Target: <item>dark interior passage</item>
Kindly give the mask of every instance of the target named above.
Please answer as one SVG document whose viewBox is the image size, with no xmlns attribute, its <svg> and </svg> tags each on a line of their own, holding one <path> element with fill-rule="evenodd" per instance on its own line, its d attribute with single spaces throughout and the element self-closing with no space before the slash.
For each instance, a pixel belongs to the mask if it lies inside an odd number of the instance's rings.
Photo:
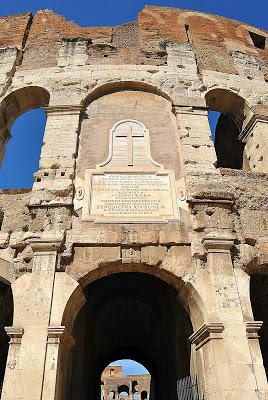
<svg viewBox="0 0 268 400">
<path fill-rule="evenodd" d="M 262 329 L 259 331 L 260 339 L 259 339 L 266 375 L 268 378 L 268 275 L 255 274 L 251 277 L 250 286 L 250 295 L 252 308 L 255 321 L 263 321 Z"/>
<path fill-rule="evenodd" d="M 229 168 L 236 169 L 243 169 L 243 162 L 244 144 L 238 139 L 239 131 L 233 120 L 230 115 L 226 114 L 227 115 L 221 114 L 219 118 L 216 126 L 215 137 L 215 148 L 217 156 L 217 167 Z"/>
<path fill-rule="evenodd" d="M 151 375 L 154 396 L 154 400 L 165 398 L 172 400 L 177 399 L 176 388 L 176 383 L 179 378 L 189 375 L 190 365 L 190 347 L 188 339 L 192 332 L 192 328 L 188 315 L 177 299 L 177 291 L 171 286 L 156 277 L 143 273 L 119 273 L 101 279 L 89 285 L 85 291 L 87 302 L 78 315 L 73 330 L 73 336 L 76 342 L 72 352 L 72 359 L 70 363 L 69 378 L 70 383 L 69 394 L 69 399 L 74 400 L 90 398 L 100 399 L 100 384 L 102 371 L 110 362 L 120 358 L 130 358 L 142 364 L 147 368 Z"/>
<path fill-rule="evenodd" d="M 11 288 L 9 285 L 0 282 L 0 390 L 1 390 L 5 372 L 6 363 L 7 359 L 9 338 L 4 329 L 7 326 L 11 326 L 13 319 L 13 300 Z"/>
</svg>

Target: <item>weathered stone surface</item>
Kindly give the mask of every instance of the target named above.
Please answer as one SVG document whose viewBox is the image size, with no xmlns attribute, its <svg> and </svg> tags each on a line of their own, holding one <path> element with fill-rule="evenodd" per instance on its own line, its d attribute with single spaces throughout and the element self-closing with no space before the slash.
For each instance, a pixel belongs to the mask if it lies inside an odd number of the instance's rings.
<svg viewBox="0 0 268 400">
<path fill-rule="evenodd" d="M 81 27 L 48 10 L 0 18 L 0 161 L 2 161 L 12 125 L 18 116 L 31 109 L 45 107 L 47 118 L 39 166 L 32 189 L 0 190 L 0 388 L 3 380 L 2 400 L 54 400 L 56 392 L 57 399 L 93 399 L 99 397 L 97 384 L 101 379 L 101 371 L 115 356 L 135 358 L 151 369 L 157 398 L 177 399 L 176 382 L 190 373 L 197 376 L 199 387 L 205 399 L 267 399 L 267 391 L 268 279 L 268 149 L 267 32 L 227 18 L 174 8 L 146 6 L 134 22 L 115 27 Z M 142 384 L 133 384 L 124 398 L 146 400 Z M 210 111 L 222 113 L 213 141 L 208 118 Z M 117 400 L 118 387 L 111 397 Z"/>
</svg>

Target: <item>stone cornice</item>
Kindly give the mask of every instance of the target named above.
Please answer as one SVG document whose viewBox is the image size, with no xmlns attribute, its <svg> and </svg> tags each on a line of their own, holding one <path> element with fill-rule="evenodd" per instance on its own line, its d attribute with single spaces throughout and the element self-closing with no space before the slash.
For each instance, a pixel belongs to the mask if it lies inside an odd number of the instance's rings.
<svg viewBox="0 0 268 400">
<path fill-rule="evenodd" d="M 234 201 L 233 200 L 225 199 L 209 199 L 203 198 L 205 199 L 194 198 L 192 197 L 188 199 L 187 202 L 192 205 L 199 204 L 220 204 L 229 205 L 233 205 Z"/>
<path fill-rule="evenodd" d="M 47 240 L 43 239 L 38 239 L 30 241 L 29 243 L 34 253 L 51 252 L 58 252 L 62 245 L 62 240 L 56 239 L 51 238 L 50 241 L 48 238 Z"/>
<path fill-rule="evenodd" d="M 24 333 L 24 329 L 20 327 L 15 327 L 11 326 L 13 327 L 6 327 L 4 328 L 6 332 L 10 338 L 10 342 L 8 343 L 15 343 L 20 344 L 21 342 L 22 337 Z"/>
<path fill-rule="evenodd" d="M 45 107 L 46 116 L 55 114 L 56 115 L 63 115 L 61 114 L 68 115 L 79 115 L 83 109 L 83 106 L 81 105 L 56 105 L 52 106 L 49 106 Z"/>
<path fill-rule="evenodd" d="M 259 337 L 258 332 L 261 328 L 263 324 L 263 321 L 249 321 L 245 323 L 246 327 L 247 337 L 250 339 L 258 339 Z"/>
<path fill-rule="evenodd" d="M 25 239 L 25 243 L 29 244 L 31 247 L 34 253 L 51 252 L 58 252 L 60 249 L 62 245 L 64 237 L 64 232 L 62 231 L 56 231 L 54 232 L 37 232 L 36 234 L 32 233 L 27 237 L 27 235 Z"/>
<path fill-rule="evenodd" d="M 223 338 L 222 333 L 224 329 L 224 325 L 220 322 L 208 322 L 210 323 L 205 323 L 195 332 L 189 337 L 189 339 L 191 343 L 196 345 L 196 351 L 200 348 L 206 343 L 211 340 L 216 339 L 221 339 Z"/>
<path fill-rule="evenodd" d="M 181 104 L 179 105 L 175 105 L 174 103 L 173 107 L 175 111 L 176 115 L 179 114 L 183 114 L 200 115 L 207 116 L 208 114 L 208 109 L 206 106 L 202 106 L 196 105 L 198 106 L 185 105 Z"/>
<path fill-rule="evenodd" d="M 207 251 L 210 253 L 224 253 L 229 252 L 234 243 L 234 239 L 231 237 L 207 235 L 207 236 L 202 239 L 202 243 Z"/>
<path fill-rule="evenodd" d="M 47 330 L 48 334 L 47 335 L 47 343 L 50 344 L 58 344 L 62 343 L 66 345 L 67 347 L 71 348 L 75 343 L 75 341 L 71 335 L 67 334 L 65 326 L 49 326 Z"/>
</svg>

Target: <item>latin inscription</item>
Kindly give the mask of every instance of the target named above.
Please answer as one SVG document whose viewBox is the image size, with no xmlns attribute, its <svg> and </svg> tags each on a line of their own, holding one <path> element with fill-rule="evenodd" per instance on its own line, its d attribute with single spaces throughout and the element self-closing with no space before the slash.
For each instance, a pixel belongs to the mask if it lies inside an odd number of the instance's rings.
<svg viewBox="0 0 268 400">
<path fill-rule="evenodd" d="M 118 216 L 125 217 L 152 217 L 169 216 L 174 214 L 172 200 L 170 176 L 167 174 L 159 175 L 152 173 L 108 173 L 104 174 L 93 174 L 91 178 L 91 201 L 90 214 L 106 217 Z"/>
</svg>

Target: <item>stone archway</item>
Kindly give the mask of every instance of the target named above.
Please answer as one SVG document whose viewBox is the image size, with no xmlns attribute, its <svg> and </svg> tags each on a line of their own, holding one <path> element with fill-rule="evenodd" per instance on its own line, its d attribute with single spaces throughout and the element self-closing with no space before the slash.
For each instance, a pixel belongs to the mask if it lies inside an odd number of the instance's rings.
<svg viewBox="0 0 268 400">
<path fill-rule="evenodd" d="M 176 399 L 176 383 L 178 379 L 188 375 L 193 368 L 191 364 L 191 348 L 188 339 L 193 331 L 189 316 L 178 299 L 178 292 L 173 286 L 154 276 L 147 273 L 137 272 L 118 272 L 96 280 L 86 285 L 84 291 L 87 301 L 78 314 L 71 333 L 76 343 L 72 349 L 72 354 L 69 360 L 68 384 L 69 388 L 68 400 L 76 400 L 86 398 L 97 398 L 99 394 L 99 384 L 101 374 L 105 366 L 115 359 L 122 358 L 130 358 L 143 364 L 151 373 L 155 396 L 155 400 L 167 396 L 171 399 Z"/>
</svg>

